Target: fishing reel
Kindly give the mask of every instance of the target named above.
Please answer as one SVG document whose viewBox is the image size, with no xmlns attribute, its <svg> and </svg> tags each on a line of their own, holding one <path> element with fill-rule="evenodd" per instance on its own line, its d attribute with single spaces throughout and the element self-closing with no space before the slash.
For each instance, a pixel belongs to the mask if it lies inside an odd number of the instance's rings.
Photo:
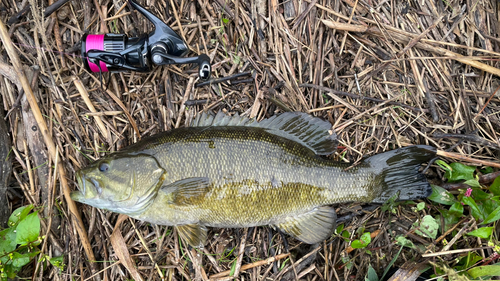
<svg viewBox="0 0 500 281">
<path fill-rule="evenodd" d="M 210 58 L 205 54 L 194 57 L 183 57 L 188 51 L 188 47 L 181 37 L 166 24 L 157 17 L 143 7 L 132 0 L 129 0 L 129 4 L 135 9 L 144 15 L 155 27 L 154 31 L 148 34 L 144 34 L 138 37 L 129 38 L 123 34 L 103 34 L 99 35 L 91 34 L 86 34 L 82 39 L 82 54 L 85 66 L 90 72 L 117 72 L 129 70 L 133 71 L 144 72 L 150 71 L 154 65 L 187 64 L 193 63 L 198 64 L 199 70 L 199 77 L 202 79 L 208 79 L 211 73 Z"/>
</svg>

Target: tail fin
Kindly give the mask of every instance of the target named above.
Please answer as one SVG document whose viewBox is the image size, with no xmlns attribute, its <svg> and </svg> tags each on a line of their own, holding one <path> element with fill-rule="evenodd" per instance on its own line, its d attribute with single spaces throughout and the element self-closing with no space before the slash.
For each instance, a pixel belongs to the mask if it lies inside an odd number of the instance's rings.
<svg viewBox="0 0 500 281">
<path fill-rule="evenodd" d="M 375 181 L 380 187 L 381 193 L 374 198 L 372 202 L 377 203 L 383 203 L 393 196 L 399 191 L 399 200 L 414 200 L 428 197 L 431 194 L 432 190 L 424 175 L 418 172 L 421 164 L 427 162 L 436 156 L 436 148 L 430 146 L 416 145 L 393 150 L 370 157 L 363 161 L 368 164 L 374 169 L 377 175 Z"/>
</svg>

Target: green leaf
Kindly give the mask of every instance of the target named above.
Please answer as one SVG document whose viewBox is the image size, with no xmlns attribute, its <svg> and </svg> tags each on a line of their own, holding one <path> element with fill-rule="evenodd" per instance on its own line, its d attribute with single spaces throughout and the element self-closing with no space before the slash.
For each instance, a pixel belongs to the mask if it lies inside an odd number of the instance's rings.
<svg viewBox="0 0 500 281">
<path fill-rule="evenodd" d="M 64 263 L 64 256 L 59 256 L 57 257 L 53 257 L 49 259 L 49 261 L 53 266 L 57 267 L 62 271 L 64 271 L 65 264 Z"/>
<path fill-rule="evenodd" d="M 490 213 L 486 219 L 480 224 L 488 224 L 492 222 L 496 221 L 500 219 L 500 206 L 494 210 L 494 211 Z"/>
<path fill-rule="evenodd" d="M 367 247 L 368 245 L 371 241 L 371 237 L 369 232 L 365 232 L 360 238 L 359 240 L 355 240 L 351 243 L 351 247 L 356 249 L 363 248 Z"/>
<path fill-rule="evenodd" d="M 477 229 L 466 234 L 468 235 L 477 237 L 487 239 L 489 239 L 493 231 L 493 227 L 484 227 Z"/>
<path fill-rule="evenodd" d="M 496 177 L 492 184 L 491 184 L 489 188 L 490 192 L 494 194 L 495 195 L 500 196 L 500 176 Z"/>
<path fill-rule="evenodd" d="M 9 226 L 13 226 L 14 225 L 25 218 L 33 208 L 33 205 L 26 205 L 28 206 L 23 206 L 13 211 L 9 218 L 8 223 Z"/>
<path fill-rule="evenodd" d="M 442 209 L 438 211 L 442 214 L 440 215 L 435 216 L 435 220 L 438 222 L 444 221 L 444 225 L 440 223 L 439 224 L 440 229 L 441 233 L 443 233 L 450 229 L 452 227 L 457 223 L 458 223 L 460 217 L 455 215 L 455 214 L 450 212 L 449 210 Z M 444 227 L 444 229 L 441 228 Z"/>
<path fill-rule="evenodd" d="M 445 177 L 450 181 L 469 180 L 474 179 L 473 172 L 474 174 L 475 168 L 475 167 L 466 166 L 466 165 L 459 163 L 452 163 L 448 165 L 450 166 L 452 170 L 447 170 L 445 174 Z"/>
<path fill-rule="evenodd" d="M 344 230 L 344 225 L 343 223 L 339 225 L 338 225 L 336 229 L 336 233 L 338 234 L 342 233 L 343 228 Z"/>
<path fill-rule="evenodd" d="M 346 242 L 349 242 L 350 233 L 348 231 L 344 230 L 342 233 L 342 236 Z"/>
<path fill-rule="evenodd" d="M 238 261 L 234 260 L 231 266 L 231 267 L 230 271 L 229 276 L 233 276 L 235 272 L 237 262 Z"/>
<path fill-rule="evenodd" d="M 392 212 L 394 208 L 398 205 L 398 201 L 397 203 L 396 201 L 400 194 L 400 192 L 395 192 L 397 193 L 392 196 L 382 205 L 381 210 L 384 212 L 388 210 L 389 210 Z"/>
<path fill-rule="evenodd" d="M 482 260 L 484 258 L 474 252 L 470 252 L 470 250 L 465 257 L 461 258 L 457 265 L 454 266 L 454 269 L 458 271 L 460 271 L 473 267 L 477 262 Z"/>
<path fill-rule="evenodd" d="M 408 239 L 403 236 L 400 236 L 396 237 L 397 244 L 403 246 L 414 249 L 415 247 L 415 246 L 412 241 Z"/>
<path fill-rule="evenodd" d="M 477 201 L 488 199 L 492 197 L 492 194 L 484 192 L 484 191 L 478 188 L 474 188 L 472 191 L 471 196 Z"/>
<path fill-rule="evenodd" d="M 228 24 L 229 23 L 229 19 L 225 18 L 222 18 L 222 22 L 225 24 Z"/>
<path fill-rule="evenodd" d="M 495 211 L 496 208 L 500 207 L 500 204 L 496 198 L 492 197 L 487 200 L 485 200 L 482 202 L 484 211 L 486 217 L 490 214 Z"/>
<path fill-rule="evenodd" d="M 488 174 L 494 172 L 493 168 L 488 166 L 485 167 L 481 169 L 480 170 L 482 174 Z"/>
<path fill-rule="evenodd" d="M 484 266 L 478 266 L 471 269 L 467 271 L 469 275 L 473 278 L 476 278 L 484 276 L 500 276 L 500 265 L 488 265 Z"/>
<path fill-rule="evenodd" d="M 370 263 L 368 270 L 366 278 L 365 276 L 365 281 L 379 281 L 378 275 L 377 274 L 373 267 L 372 267 Z"/>
<path fill-rule="evenodd" d="M 0 232 L 0 256 L 2 256 L 7 253 L 9 253 L 15 250 L 17 245 L 16 240 L 16 233 L 14 228 L 8 228 Z"/>
<path fill-rule="evenodd" d="M 479 188 L 481 188 L 481 186 L 477 179 L 471 179 L 466 181 L 463 183 L 472 187 Z"/>
<path fill-rule="evenodd" d="M 435 185 L 431 185 L 432 189 L 432 194 L 427 198 L 430 200 L 440 204 L 449 205 L 453 205 L 456 201 L 455 197 L 449 192 L 447 191 L 443 188 Z"/>
<path fill-rule="evenodd" d="M 40 233 L 40 221 L 38 217 L 38 212 L 34 212 L 27 216 L 24 220 L 20 221 L 16 229 L 17 234 L 16 239 L 16 243 L 23 245 L 25 245 L 29 243 L 37 240 Z"/>
<path fill-rule="evenodd" d="M 483 213 L 476 203 L 474 199 L 471 197 L 463 197 L 462 199 L 463 203 L 471 207 L 473 217 L 477 220 L 484 220 L 485 218 Z"/>
<path fill-rule="evenodd" d="M 421 211 L 422 210 L 425 208 L 425 202 L 421 202 L 417 204 L 417 211 Z"/>
<path fill-rule="evenodd" d="M 13 252 L 15 253 L 12 253 L 12 265 L 15 267 L 21 267 L 29 263 L 30 259 L 30 256 L 28 255 L 24 255 L 17 252 Z"/>
<path fill-rule="evenodd" d="M 436 238 L 439 227 L 438 223 L 436 221 L 432 216 L 428 215 L 427 215 L 422 218 L 422 219 L 420 223 L 419 228 L 417 228 L 415 232 L 420 235 L 426 237 L 428 237 L 434 239 Z"/>
<path fill-rule="evenodd" d="M 441 160 L 436 160 L 435 163 L 439 166 L 444 170 L 445 170 L 445 172 L 451 171 L 452 169 L 450 165 L 445 162 Z"/>
<path fill-rule="evenodd" d="M 389 263 L 384 271 L 384 272 L 380 278 L 382 280 L 384 280 L 384 278 L 387 274 L 399 256 L 402 250 L 403 250 L 403 246 L 402 245 L 398 252 L 393 258 L 390 263 Z"/>
<path fill-rule="evenodd" d="M 456 202 L 450 207 L 449 214 L 450 214 L 457 217 L 461 217 L 463 214 L 463 210 L 464 210 L 463 206 L 460 202 Z"/>
</svg>

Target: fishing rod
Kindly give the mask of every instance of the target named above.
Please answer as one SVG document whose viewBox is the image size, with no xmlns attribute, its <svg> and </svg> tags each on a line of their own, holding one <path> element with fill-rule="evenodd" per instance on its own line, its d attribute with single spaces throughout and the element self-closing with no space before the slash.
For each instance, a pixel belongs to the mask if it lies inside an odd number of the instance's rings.
<svg viewBox="0 0 500 281">
<path fill-rule="evenodd" d="M 85 34 L 82 38 L 82 45 L 81 50 L 85 67 L 92 72 L 115 72 L 128 71 L 147 72 L 152 70 L 154 66 L 176 64 L 198 64 L 199 76 L 202 80 L 206 80 L 210 77 L 211 71 L 210 58 L 205 54 L 193 57 L 184 57 L 189 50 L 183 39 L 164 22 L 139 4 L 132 0 L 128 0 L 129 4 L 136 10 L 145 16 L 155 27 L 151 33 L 129 38 L 124 34 Z"/>
</svg>

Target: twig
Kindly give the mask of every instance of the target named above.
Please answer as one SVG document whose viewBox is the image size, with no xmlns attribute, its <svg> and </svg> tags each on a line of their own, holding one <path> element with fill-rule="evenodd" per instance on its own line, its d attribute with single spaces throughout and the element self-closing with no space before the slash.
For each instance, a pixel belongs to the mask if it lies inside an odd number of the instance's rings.
<svg viewBox="0 0 500 281">
<path fill-rule="evenodd" d="M 241 265 L 244 253 L 245 253 L 245 246 L 248 232 L 248 228 L 245 228 L 244 230 L 244 234 L 240 237 L 241 240 L 239 248 L 239 251 L 236 263 L 236 265 L 234 273 L 234 278 L 238 278 L 239 272 L 240 274 Z"/>
<path fill-rule="evenodd" d="M 400 103 L 391 101 L 387 102 L 387 101 L 375 98 L 367 97 L 362 96 L 346 92 L 340 91 L 317 85 L 311 84 L 300 84 L 299 87 L 305 87 L 312 88 L 331 93 L 336 95 L 345 96 L 352 97 L 350 98 L 365 100 L 380 103 L 386 102 L 388 103 L 386 104 L 399 106 L 410 109 L 414 111 L 421 112 L 428 112 L 428 110 L 426 109 L 422 109 L 414 107 Z"/>
<path fill-rule="evenodd" d="M 480 137 L 476 135 L 466 134 L 448 134 L 434 133 L 433 136 L 435 138 L 448 138 L 464 140 L 473 142 L 473 143 L 482 145 L 497 149 L 500 148 L 500 146 L 497 144 Z"/>
<path fill-rule="evenodd" d="M 239 271 L 244 271 L 248 269 L 254 268 L 260 266 L 269 264 L 284 258 L 288 257 L 291 253 L 286 253 L 284 254 L 280 254 L 269 258 L 265 260 L 258 261 L 253 263 L 241 266 L 241 270 Z M 210 276 L 211 279 L 217 278 L 221 278 L 229 275 L 231 271 L 232 270 L 228 270 Z"/>
<path fill-rule="evenodd" d="M 445 251 L 434 253 L 422 254 L 422 257 L 432 257 L 444 255 L 448 255 L 462 253 L 474 251 L 479 250 L 487 249 L 491 249 L 494 247 L 490 247 L 486 246 L 488 247 L 480 247 L 476 248 L 462 249 Z"/>
<path fill-rule="evenodd" d="M 74 76 L 72 78 L 73 82 L 75 85 L 82 98 L 89 109 L 92 113 L 97 113 L 97 111 L 93 105 L 90 99 L 87 91 L 84 87 L 82 83 L 79 78 L 78 78 Z M 112 145 L 112 141 L 110 133 L 106 128 L 99 115 L 94 115 L 94 118 L 101 132 L 106 139 L 107 143 L 111 145 Z"/>
<path fill-rule="evenodd" d="M 56 11 L 61 7 L 68 2 L 70 1 L 68 0 L 59 0 L 47 7 L 44 13 L 44 17 L 48 17 L 49 16 Z"/>
<path fill-rule="evenodd" d="M 484 160 L 477 159 L 465 156 L 461 154 L 443 151 L 444 150 L 437 150 L 437 155 L 440 156 L 461 160 L 467 162 L 479 164 L 492 167 L 500 168 L 500 163 Z"/>
<path fill-rule="evenodd" d="M 20 21 L 21 18 L 27 14 L 30 10 L 31 5 L 28 3 L 23 9 L 13 16 L 7 21 L 7 25 L 11 25 L 16 23 Z"/>
<path fill-rule="evenodd" d="M 220 83 L 238 78 L 244 76 L 249 75 L 252 73 L 249 71 L 247 72 L 245 72 L 239 73 L 224 77 L 210 80 L 208 81 L 201 82 L 195 85 L 195 88 L 207 85 L 211 85 Z"/>
</svg>

